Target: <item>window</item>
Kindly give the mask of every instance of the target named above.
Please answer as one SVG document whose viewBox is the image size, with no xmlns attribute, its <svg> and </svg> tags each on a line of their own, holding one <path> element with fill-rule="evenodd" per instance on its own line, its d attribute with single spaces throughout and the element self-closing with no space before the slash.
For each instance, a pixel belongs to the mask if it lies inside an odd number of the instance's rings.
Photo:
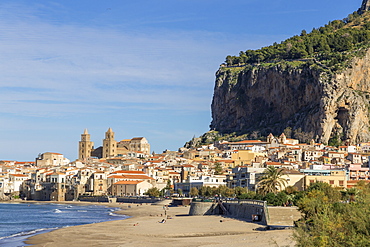
<svg viewBox="0 0 370 247">
<path fill-rule="evenodd" d="M 339 180 L 339 186 L 344 186 L 344 181 L 343 180 Z"/>
<path fill-rule="evenodd" d="M 332 185 L 334 184 L 334 180 L 329 180 L 329 184 Z"/>
</svg>

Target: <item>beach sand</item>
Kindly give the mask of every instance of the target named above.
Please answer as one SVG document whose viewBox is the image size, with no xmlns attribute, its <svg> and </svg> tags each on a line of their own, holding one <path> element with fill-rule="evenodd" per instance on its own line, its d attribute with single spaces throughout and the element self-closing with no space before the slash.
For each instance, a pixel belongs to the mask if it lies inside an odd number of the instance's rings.
<svg viewBox="0 0 370 247">
<path fill-rule="evenodd" d="M 146 205 L 109 203 L 77 203 L 80 205 L 89 205 L 94 204 L 98 205 L 123 208 L 120 213 L 133 217 L 126 219 L 64 228 L 30 237 L 25 243 L 37 246 L 59 247 L 104 246 L 154 246 L 173 246 L 178 247 L 187 246 L 226 246 L 230 247 L 235 246 L 294 246 L 294 242 L 292 239 L 293 230 L 278 230 L 266 231 L 254 230 L 265 226 L 220 216 L 188 216 L 189 207 L 169 207 L 166 213 L 170 218 L 164 223 L 158 223 L 165 218 L 164 213 L 163 205 Z"/>
</svg>

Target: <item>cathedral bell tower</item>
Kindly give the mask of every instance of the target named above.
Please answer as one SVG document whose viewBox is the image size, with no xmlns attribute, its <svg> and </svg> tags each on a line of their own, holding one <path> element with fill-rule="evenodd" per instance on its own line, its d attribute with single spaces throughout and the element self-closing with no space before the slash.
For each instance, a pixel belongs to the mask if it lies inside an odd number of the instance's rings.
<svg viewBox="0 0 370 247">
<path fill-rule="evenodd" d="M 93 149 L 94 145 L 94 143 L 90 141 L 90 133 L 89 135 L 87 129 L 85 129 L 83 134 L 81 134 L 81 140 L 79 143 L 79 154 L 78 159 L 80 160 L 84 160 L 87 158 L 91 157 L 91 153 Z"/>
<path fill-rule="evenodd" d="M 107 132 L 105 134 L 105 139 L 103 139 L 103 158 L 115 157 L 116 155 L 117 147 L 117 143 L 114 139 L 114 133 L 110 127 Z"/>
</svg>

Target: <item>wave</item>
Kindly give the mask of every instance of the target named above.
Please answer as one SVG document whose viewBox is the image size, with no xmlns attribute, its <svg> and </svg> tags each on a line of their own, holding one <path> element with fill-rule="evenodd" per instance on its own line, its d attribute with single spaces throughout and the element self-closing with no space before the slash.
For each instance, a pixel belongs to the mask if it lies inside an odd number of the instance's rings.
<svg viewBox="0 0 370 247">
<path fill-rule="evenodd" d="M 62 211 L 58 209 L 54 209 L 54 213 L 62 213 Z"/>
<path fill-rule="evenodd" d="M 18 237 L 31 235 L 44 231 L 49 231 L 58 229 L 58 227 L 54 227 L 56 228 L 43 228 L 32 230 L 30 231 L 17 233 L 9 236 L 0 237 L 0 240 L 12 238 Z"/>
<path fill-rule="evenodd" d="M 109 215 L 112 216 L 117 217 L 128 218 L 128 216 L 127 215 L 117 214 L 113 212 L 110 212 Z"/>
</svg>

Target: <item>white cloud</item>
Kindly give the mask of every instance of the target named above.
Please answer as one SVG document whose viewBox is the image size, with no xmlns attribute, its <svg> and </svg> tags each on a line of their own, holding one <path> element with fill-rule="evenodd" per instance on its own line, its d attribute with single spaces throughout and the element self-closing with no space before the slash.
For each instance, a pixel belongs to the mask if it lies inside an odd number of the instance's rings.
<svg viewBox="0 0 370 247">
<path fill-rule="evenodd" d="M 76 128 L 102 128 L 115 127 L 118 133 L 120 128 L 145 135 L 162 148 L 168 147 L 172 139 L 181 144 L 180 139 L 185 139 L 208 128 L 210 103 L 212 99 L 215 72 L 228 54 L 237 54 L 240 49 L 257 48 L 261 42 L 255 39 L 251 41 L 241 35 L 232 38 L 226 34 L 203 31 L 187 31 L 162 29 L 130 30 L 123 27 L 117 28 L 100 25 L 90 26 L 86 23 L 62 22 L 50 16 L 59 14 L 57 10 L 52 8 L 48 18 L 44 18 L 45 6 L 4 5 L 0 3 L 0 102 L 1 125 L 6 129 L 11 128 L 11 132 L 2 132 L 2 140 L 12 139 L 14 143 L 19 144 L 16 150 L 28 150 L 28 156 L 44 151 L 65 152 L 57 149 L 65 144 L 68 154 L 76 153 L 74 142 Z M 8 150 L 9 157 L 19 155 L 16 151 Z M 265 43 L 270 38 L 260 37 Z M 131 138 L 130 133 L 124 132 L 126 137 Z M 73 160 L 75 155 L 66 155 Z M 4 141 L 0 145 L 7 146 Z M 27 145 L 33 146 L 31 151 Z"/>
<path fill-rule="evenodd" d="M 205 100 L 200 100 L 199 91 L 206 94 L 213 86 L 213 73 L 206 73 L 211 70 L 216 70 L 215 63 L 206 63 L 215 57 L 213 44 L 197 42 L 203 38 L 201 33 L 158 33 L 148 34 L 122 33 L 113 30 L 95 29 L 86 27 L 53 25 L 36 20 L 28 21 L 17 20 L 11 23 L 0 24 L 1 33 L 0 60 L 3 66 L 0 72 L 1 81 L 0 87 L 25 88 L 35 88 L 33 93 L 14 90 L 11 94 L 1 94 L 2 100 L 12 104 L 12 111 L 22 112 L 22 102 L 27 101 L 30 105 L 32 100 L 39 101 L 37 105 L 26 110 L 43 108 L 46 112 L 57 109 L 47 102 L 53 100 L 73 103 L 64 105 L 66 111 L 74 111 L 73 102 L 84 104 L 103 102 L 121 103 L 125 102 L 161 103 L 170 107 L 177 107 L 189 101 L 205 104 Z M 42 106 L 43 99 L 47 105 Z M 182 94 L 185 90 L 187 95 Z"/>
</svg>

